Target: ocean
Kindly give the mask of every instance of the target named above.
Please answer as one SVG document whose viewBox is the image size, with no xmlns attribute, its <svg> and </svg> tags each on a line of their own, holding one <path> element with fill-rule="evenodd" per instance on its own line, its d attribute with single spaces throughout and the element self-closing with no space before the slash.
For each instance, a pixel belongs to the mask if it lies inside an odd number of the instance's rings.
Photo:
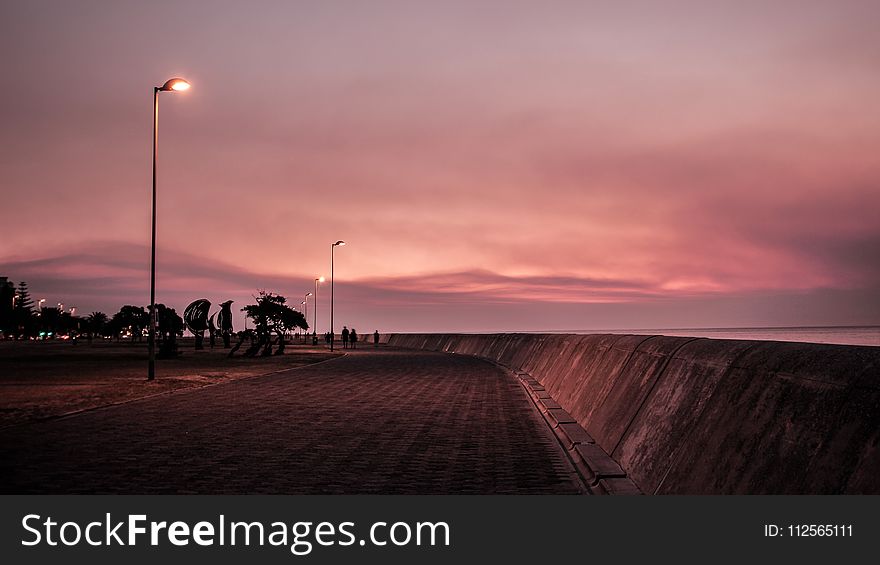
<svg viewBox="0 0 880 565">
<path fill-rule="evenodd" d="M 592 330 L 557 332 L 550 333 L 599 333 L 701 337 L 720 339 L 763 340 L 870 346 L 880 347 L 880 326 L 833 326 L 831 327 L 766 327 L 744 328 L 665 328 L 643 329 Z"/>
</svg>

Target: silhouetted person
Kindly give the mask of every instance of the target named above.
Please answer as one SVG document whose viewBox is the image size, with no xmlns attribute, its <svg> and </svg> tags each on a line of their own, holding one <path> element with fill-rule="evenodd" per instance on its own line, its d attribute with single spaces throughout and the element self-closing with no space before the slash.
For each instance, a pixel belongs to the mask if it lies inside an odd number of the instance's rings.
<svg viewBox="0 0 880 565">
<path fill-rule="evenodd" d="M 349 335 L 350 333 L 347 327 L 345 326 L 344 325 L 341 335 L 343 343 L 343 347 L 344 349 L 348 348 L 349 339 Z"/>
<path fill-rule="evenodd" d="M 378 331 L 379 330 L 375 330 L 373 335 L 374 347 L 378 347 L 378 346 L 380 339 L 380 335 Z"/>
<path fill-rule="evenodd" d="M 350 332 L 349 341 L 350 339 L 350 345 L 352 349 L 356 349 L 356 344 L 358 340 L 358 336 L 356 331 L 353 327 Z"/>
</svg>

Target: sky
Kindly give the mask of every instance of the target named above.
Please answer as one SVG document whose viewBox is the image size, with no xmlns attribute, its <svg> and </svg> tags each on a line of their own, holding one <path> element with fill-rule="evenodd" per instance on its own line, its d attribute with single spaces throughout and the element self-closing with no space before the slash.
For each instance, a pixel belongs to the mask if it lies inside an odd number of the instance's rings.
<svg viewBox="0 0 880 565">
<path fill-rule="evenodd" d="M 77 307 L 77 314 L 149 303 L 152 89 L 174 76 L 187 78 L 191 91 L 160 94 L 158 182 L 157 300 L 179 309 L 197 298 L 248 304 L 259 288 L 283 294 L 297 307 L 318 276 L 330 276 L 330 243 L 347 241 L 335 251 L 335 322 L 362 331 L 519 331 L 653 328 L 880 324 L 880 34 L 880 4 L 875 1 L 445 1 L 27 1 L 0 5 L 2 127 L 0 131 L 0 275 L 28 282 L 34 298 Z M 323 283 L 318 296 L 318 331 L 329 327 L 329 283 Z"/>
</svg>

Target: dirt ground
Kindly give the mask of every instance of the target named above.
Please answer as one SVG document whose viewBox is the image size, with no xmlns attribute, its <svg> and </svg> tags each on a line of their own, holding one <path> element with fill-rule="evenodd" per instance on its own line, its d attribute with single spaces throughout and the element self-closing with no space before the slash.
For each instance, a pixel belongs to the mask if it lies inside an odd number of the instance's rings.
<svg viewBox="0 0 880 565">
<path fill-rule="evenodd" d="M 180 389 L 212 385 L 322 361 L 340 355 L 319 347 L 314 348 L 299 344 L 288 344 L 284 355 L 260 358 L 226 357 L 228 350 L 219 347 L 195 352 L 191 341 L 185 340 L 181 343 L 181 354 L 177 359 L 157 360 L 156 380 L 146 380 L 148 355 L 146 343 L 114 343 L 95 340 L 91 345 L 81 339 L 77 345 L 61 341 L 29 342 L 0 341 L 0 428 L 167 392 Z"/>
</svg>

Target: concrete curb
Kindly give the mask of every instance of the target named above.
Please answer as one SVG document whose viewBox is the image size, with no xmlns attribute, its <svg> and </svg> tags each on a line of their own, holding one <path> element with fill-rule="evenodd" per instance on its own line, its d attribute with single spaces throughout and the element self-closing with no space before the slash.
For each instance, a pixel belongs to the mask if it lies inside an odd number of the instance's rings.
<svg viewBox="0 0 880 565">
<path fill-rule="evenodd" d="M 524 371 L 515 371 L 498 363 L 484 358 L 516 378 L 555 435 L 559 444 L 576 470 L 584 486 L 590 494 L 603 495 L 641 495 L 642 493 L 633 481 L 629 479 L 618 463 L 596 444 L 591 435 L 566 411 L 550 395 L 538 381 Z"/>
</svg>

